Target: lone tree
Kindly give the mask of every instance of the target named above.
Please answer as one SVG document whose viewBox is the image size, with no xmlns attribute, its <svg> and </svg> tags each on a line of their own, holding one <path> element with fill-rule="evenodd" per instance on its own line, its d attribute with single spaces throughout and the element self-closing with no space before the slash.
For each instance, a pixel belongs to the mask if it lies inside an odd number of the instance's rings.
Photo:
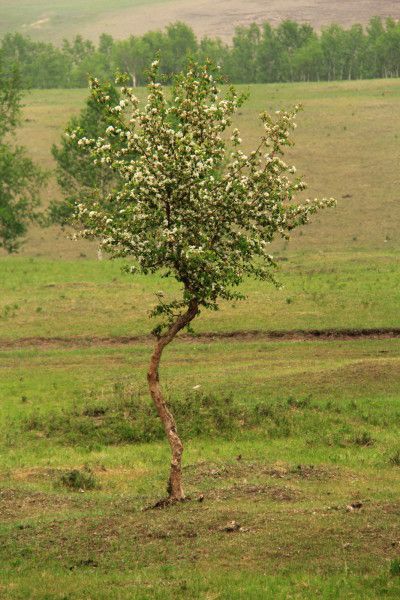
<svg viewBox="0 0 400 600">
<path fill-rule="evenodd" d="M 112 257 L 131 257 L 135 265 L 131 269 L 145 274 L 159 272 L 166 277 L 174 277 L 181 285 L 181 296 L 167 303 L 161 292 L 151 316 L 161 317 L 161 323 L 153 330 L 156 340 L 147 375 L 150 393 L 164 427 L 172 452 L 168 490 L 170 501 L 184 500 L 181 465 L 183 448 L 174 417 L 166 404 L 159 382 L 159 367 L 163 350 L 183 328 L 187 327 L 202 309 L 217 309 L 219 301 L 243 298 L 238 288 L 246 275 L 273 282 L 274 261 L 269 251 L 270 242 L 277 236 L 287 237 L 293 229 L 308 222 L 310 216 L 319 209 L 333 204 L 333 199 L 300 203 L 294 201 L 296 193 L 306 188 L 303 180 L 292 177 L 296 170 L 282 161 L 283 148 L 291 144 L 289 137 L 297 110 L 260 115 L 263 129 L 257 148 L 247 155 L 242 151 L 239 130 L 233 129 L 230 139 L 224 133 L 231 125 L 232 117 L 245 99 L 231 88 L 223 97 L 218 87 L 220 81 L 219 72 L 210 65 L 193 64 L 186 73 L 178 76 L 169 96 L 159 82 L 158 61 L 154 61 L 149 72 L 147 103 L 141 108 L 132 88 L 121 87 L 122 99 L 115 107 L 96 79 L 91 82 L 93 96 L 114 120 L 101 137 L 96 139 L 83 136 L 78 132 L 71 134 L 80 146 L 89 152 L 95 164 L 106 163 L 125 180 L 122 189 L 109 197 L 106 204 L 86 199 L 77 206 L 77 214 L 83 235 L 99 239 L 102 246 Z M 134 153 L 135 159 L 126 159 Z"/>
<path fill-rule="evenodd" d="M 0 51 L 0 247 L 10 253 L 17 251 L 21 243 L 21 239 L 26 232 L 29 222 L 37 220 L 39 216 L 36 210 L 40 203 L 40 191 L 45 179 L 44 173 L 31 161 L 26 152 L 25 148 L 14 143 L 13 137 L 20 122 L 21 104 L 21 83 L 18 70 L 11 65 L 6 65 Z"/>
</svg>

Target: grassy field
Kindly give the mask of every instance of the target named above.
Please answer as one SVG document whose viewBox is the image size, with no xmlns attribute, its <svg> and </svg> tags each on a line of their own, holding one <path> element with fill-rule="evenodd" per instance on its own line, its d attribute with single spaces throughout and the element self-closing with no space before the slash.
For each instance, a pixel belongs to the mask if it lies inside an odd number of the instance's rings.
<svg viewBox="0 0 400 600">
<path fill-rule="evenodd" d="M 2 413 L 0 562 L 2 571 L 0 592 L 4 598 L 261 598 L 397 598 L 400 591 L 398 562 L 400 547 L 399 392 L 400 340 L 370 340 L 349 342 L 239 342 L 178 344 L 168 351 L 165 379 L 171 403 L 183 413 L 180 422 L 186 444 L 185 481 L 191 500 L 182 506 L 156 511 L 140 510 L 163 494 L 169 455 L 151 409 L 144 414 L 138 408 L 147 405 L 143 378 L 149 346 L 80 349 L 26 350 L 2 352 L 1 365 Z M 70 482 L 70 470 L 79 468 L 83 478 L 75 491 Z"/>
<path fill-rule="evenodd" d="M 127 37 L 132 34 L 142 34 L 147 31 L 163 28 L 170 23 L 180 20 L 189 23 L 198 35 L 217 35 L 227 40 L 232 36 L 235 26 L 268 20 L 274 24 L 288 18 L 301 22 L 307 22 L 318 28 L 333 22 L 349 26 L 355 23 L 367 23 L 371 17 L 375 16 L 399 18 L 400 14 L 397 0 L 380 0 L 379 4 L 371 0 L 349 0 L 328 4 L 323 0 L 270 0 L 267 8 L 263 0 L 248 0 L 244 2 L 237 0 L 221 0 L 217 3 L 210 0 L 161 0 L 90 0 L 83 2 L 77 0 L 20 0 L 16 3 L 9 0 L 0 0 L 0 35 L 9 31 L 19 30 L 41 40 L 59 42 L 65 37 L 71 37 L 79 33 L 96 41 L 101 33 L 106 32 L 118 38 Z"/>
<path fill-rule="evenodd" d="M 2 18 L 0 28 L 0 35 L 11 31 L 20 31 L 40 39 L 55 41 L 59 41 L 63 38 L 82 33 L 82 27 L 95 20 L 113 11 L 122 11 L 127 8 L 134 9 L 142 5 L 150 6 L 155 3 L 161 4 L 164 0 L 112 0 L 112 2 L 104 0 L 89 0 L 83 3 L 78 0 L 58 0 L 54 1 L 44 0 L 26 0 L 16 3 L 9 0 L 0 0 L 0 7 Z M 98 36 L 103 32 L 99 31 Z"/>
<path fill-rule="evenodd" d="M 274 109 L 301 101 L 306 109 L 300 116 L 292 158 L 310 183 L 310 195 L 335 195 L 339 206 L 325 213 L 288 244 L 275 244 L 282 291 L 248 280 L 243 287 L 249 299 L 234 306 L 226 302 L 218 313 L 204 313 L 195 325 L 195 333 L 211 335 L 182 339 L 167 349 L 161 376 L 185 443 L 184 474 L 189 502 L 161 510 L 142 510 L 164 495 L 170 454 L 157 419 L 147 397 L 145 375 L 151 347 L 146 335 L 151 326 L 146 314 L 159 288 L 172 298 L 177 286 L 158 277 L 133 277 L 122 272 L 120 262 L 96 261 L 94 245 L 73 242 L 55 228 L 31 231 L 20 256 L 0 256 L 0 597 L 6 600 L 189 599 L 355 599 L 400 597 L 400 338 L 269 340 L 247 332 L 341 329 L 400 328 L 400 291 L 398 169 L 400 154 L 399 80 L 331 84 L 251 86 L 251 99 L 237 119 L 243 136 L 252 145 L 257 137 L 256 114 L 264 108 Z M 86 92 L 56 90 L 31 93 L 27 98 L 21 139 L 43 167 L 52 168 L 50 146 L 58 140 L 67 117 L 80 111 Z M 46 201 L 58 194 L 54 181 L 49 186 Z M 124 344 L 119 336 L 138 337 Z M 232 339 L 215 336 L 234 332 Z"/>
<path fill-rule="evenodd" d="M 384 250 L 398 249 L 400 242 L 397 225 L 400 220 L 400 203 L 398 198 L 399 176 L 397 166 L 400 160 L 400 115 L 398 108 L 400 97 L 400 80 L 376 80 L 370 81 L 310 84 L 256 85 L 249 86 L 250 98 L 241 111 L 236 122 L 249 149 L 255 145 L 262 128 L 256 114 L 266 109 L 273 110 L 302 102 L 304 110 L 299 116 L 295 139 L 296 145 L 289 155 L 309 184 L 308 196 L 335 196 L 339 207 L 319 214 L 312 224 L 294 237 L 289 248 L 291 252 L 299 250 L 325 251 Z M 19 139 L 28 146 L 33 156 L 47 169 L 53 166 L 50 150 L 52 144 L 57 143 L 69 117 L 79 111 L 88 93 L 84 90 L 32 91 L 26 98 L 25 121 Z M 32 230 L 24 251 L 25 255 L 58 258 L 77 258 L 83 253 L 90 257 L 95 257 L 95 247 L 73 243 L 57 230 Z M 47 191 L 47 199 L 59 194 L 55 183 L 51 182 Z M 282 242 L 277 248 L 284 249 Z M 139 90 L 142 97 L 145 91 Z"/>
<path fill-rule="evenodd" d="M 247 294 L 247 300 L 236 303 L 222 303 L 220 312 L 205 311 L 193 326 L 197 333 L 307 329 L 386 328 L 399 328 L 400 296 L 400 267 L 397 252 L 359 252 L 355 253 L 297 253 L 279 263 L 278 279 L 284 284 L 283 289 L 277 289 L 269 284 L 248 280 L 241 290 Z M 2 283 L 2 295 L 0 307 L 0 340 L 39 336 L 43 338 L 81 336 L 136 336 L 148 333 L 156 323 L 148 319 L 148 311 L 156 302 L 156 292 L 162 288 L 167 298 L 175 297 L 179 289 L 177 285 L 157 276 L 132 276 L 122 272 L 121 263 L 82 260 L 62 261 L 28 258 L 0 259 L 0 279 Z"/>
</svg>

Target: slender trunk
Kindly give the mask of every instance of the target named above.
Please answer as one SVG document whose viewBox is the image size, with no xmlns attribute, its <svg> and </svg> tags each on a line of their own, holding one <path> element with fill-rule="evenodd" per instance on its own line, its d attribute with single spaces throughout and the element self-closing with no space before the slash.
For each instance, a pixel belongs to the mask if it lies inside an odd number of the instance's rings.
<svg viewBox="0 0 400 600">
<path fill-rule="evenodd" d="M 163 424 L 166 435 L 171 448 L 172 457 L 171 462 L 168 489 L 169 498 L 174 501 L 179 501 L 185 499 L 182 483 L 182 468 L 181 468 L 183 449 L 183 444 L 178 434 L 175 419 L 165 402 L 159 382 L 159 367 L 163 350 L 172 341 L 179 331 L 189 324 L 198 313 L 198 302 L 192 298 L 189 304 L 187 311 L 178 317 L 176 321 L 171 325 L 167 332 L 158 339 L 153 352 L 151 359 L 147 377 L 150 393 L 156 407 L 159 416 Z"/>
</svg>

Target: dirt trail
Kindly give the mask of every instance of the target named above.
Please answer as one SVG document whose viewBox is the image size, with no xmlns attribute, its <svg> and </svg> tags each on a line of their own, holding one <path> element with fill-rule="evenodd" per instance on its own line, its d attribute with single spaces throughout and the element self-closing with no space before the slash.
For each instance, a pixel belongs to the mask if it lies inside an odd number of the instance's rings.
<svg viewBox="0 0 400 600">
<path fill-rule="evenodd" d="M 254 341 L 258 340 L 275 341 L 339 340 L 368 339 L 381 339 L 400 338 L 400 328 L 349 329 L 326 329 L 279 331 L 237 331 L 227 332 L 190 334 L 182 334 L 177 337 L 178 341 L 185 343 L 207 343 L 227 340 L 240 341 Z M 150 343 L 155 339 L 150 335 L 139 335 L 135 336 L 116 336 L 112 337 L 90 336 L 56 337 L 28 337 L 16 339 L 0 339 L 0 350 L 28 347 L 48 348 L 101 347 L 131 345 Z"/>
</svg>

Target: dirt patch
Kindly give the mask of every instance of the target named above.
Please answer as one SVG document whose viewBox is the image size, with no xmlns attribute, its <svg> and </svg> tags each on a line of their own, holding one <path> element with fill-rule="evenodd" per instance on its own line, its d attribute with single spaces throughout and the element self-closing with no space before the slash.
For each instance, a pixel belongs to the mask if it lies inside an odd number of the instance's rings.
<svg viewBox="0 0 400 600">
<path fill-rule="evenodd" d="M 241 480 L 251 477 L 256 479 L 260 478 L 264 480 L 270 478 L 296 481 L 301 480 L 308 480 L 325 481 L 335 479 L 342 477 L 348 477 L 348 473 L 341 473 L 337 467 L 330 467 L 323 465 L 296 465 L 292 466 L 284 464 L 268 465 L 251 461 L 247 461 L 240 459 L 236 463 L 226 464 L 221 464 L 202 462 L 184 467 L 185 478 L 190 485 L 200 486 L 205 483 L 215 480 Z M 247 484 L 249 493 L 258 494 L 257 488 L 261 486 L 256 485 L 252 491 L 252 484 L 246 483 L 243 488 L 243 482 L 235 484 L 237 490 L 240 491 L 240 485 L 245 492 Z M 267 485 L 262 485 L 261 487 L 266 492 L 272 488 Z M 216 490 L 211 493 L 217 493 Z"/>
<path fill-rule="evenodd" d="M 186 334 L 179 335 L 176 339 L 183 343 L 217 342 L 222 340 L 245 341 L 263 340 L 268 341 L 276 341 L 339 340 L 343 341 L 357 339 L 381 339 L 400 338 L 400 328 L 381 328 L 359 329 L 346 328 L 342 329 L 275 331 L 239 331 L 212 333 L 201 333 L 192 335 Z M 53 337 L 30 337 L 15 339 L 0 339 L 0 349 L 8 349 L 29 347 L 50 348 L 100 347 L 119 346 L 152 343 L 155 337 L 149 335 L 138 335 L 136 336 L 112 336 L 107 337 L 93 336 Z"/>
<path fill-rule="evenodd" d="M 37 468 L 21 469 L 17 469 L 13 471 L 13 479 L 20 481 L 39 481 L 54 480 L 62 473 L 62 469 L 35 467 Z"/>
<path fill-rule="evenodd" d="M 280 472 L 279 477 L 293 479 L 298 478 L 296 479 L 324 480 L 328 480 L 339 477 L 339 469 L 337 468 L 323 466 L 305 465 L 299 464 L 294 467 L 290 467 L 285 470 L 278 470 L 274 468 L 268 473 L 273 477 L 278 477 L 277 473 Z"/>
<path fill-rule="evenodd" d="M 219 500 L 243 499 L 244 498 L 251 499 L 255 501 L 258 499 L 268 499 L 279 502 L 291 502 L 299 500 L 303 497 L 299 490 L 286 486 L 277 487 L 275 486 L 251 484 L 235 484 L 234 486 L 212 490 L 206 494 L 206 499 Z"/>
<path fill-rule="evenodd" d="M 82 507 L 82 503 L 89 507 L 90 503 L 86 499 L 82 502 L 82 498 L 73 498 L 61 495 L 16 489 L 0 489 L 0 522 L 11 522 L 20 519 L 30 519 L 42 515 L 52 513 L 57 513 L 61 510 Z"/>
</svg>

